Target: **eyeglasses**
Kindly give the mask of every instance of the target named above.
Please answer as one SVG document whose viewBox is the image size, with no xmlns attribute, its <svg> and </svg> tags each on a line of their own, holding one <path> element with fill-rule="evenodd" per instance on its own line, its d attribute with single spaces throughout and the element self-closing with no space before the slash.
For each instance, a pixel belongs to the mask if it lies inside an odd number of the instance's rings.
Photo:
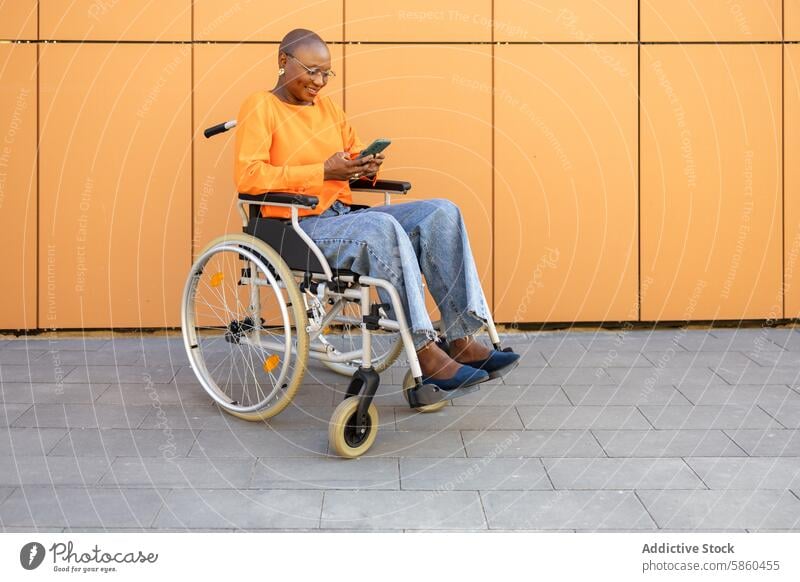
<svg viewBox="0 0 800 582">
<path fill-rule="evenodd" d="M 303 67 L 310 76 L 314 77 L 321 74 L 323 82 L 327 82 L 330 78 L 335 77 L 335 73 L 331 70 L 324 71 L 317 67 L 309 68 L 293 55 L 289 53 L 283 53 L 285 54 L 296 62 L 302 67 Z"/>
</svg>

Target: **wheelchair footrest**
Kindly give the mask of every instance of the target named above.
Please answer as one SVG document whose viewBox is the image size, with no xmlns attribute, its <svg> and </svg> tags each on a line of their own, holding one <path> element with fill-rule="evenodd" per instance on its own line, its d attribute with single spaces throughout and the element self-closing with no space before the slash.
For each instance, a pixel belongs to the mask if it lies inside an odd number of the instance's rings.
<svg viewBox="0 0 800 582">
<path fill-rule="evenodd" d="M 409 402 L 411 408 L 417 408 L 421 406 L 426 406 L 453 399 L 463 396 L 476 391 L 480 389 L 479 384 L 458 388 L 451 390 L 443 390 L 432 384 L 425 384 L 413 388 L 409 390 Z"/>
</svg>

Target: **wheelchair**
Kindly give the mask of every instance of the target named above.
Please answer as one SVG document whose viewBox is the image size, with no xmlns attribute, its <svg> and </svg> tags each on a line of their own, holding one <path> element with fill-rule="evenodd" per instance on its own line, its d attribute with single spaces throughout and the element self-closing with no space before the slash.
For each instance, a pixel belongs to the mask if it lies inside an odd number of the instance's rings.
<svg viewBox="0 0 800 582">
<path fill-rule="evenodd" d="M 308 234 L 299 227 L 298 209 L 315 209 L 318 198 L 294 193 L 271 192 L 257 195 L 239 194 L 237 204 L 244 232 L 223 235 L 207 244 L 194 261 L 184 288 L 181 309 L 183 342 L 192 368 L 200 384 L 217 405 L 231 415 L 250 421 L 262 421 L 277 415 L 289 405 L 303 382 L 309 358 L 319 361 L 336 373 L 351 378 L 344 398 L 333 411 L 328 430 L 331 451 L 346 459 L 363 455 L 375 442 L 379 425 L 378 411 L 373 401 L 383 372 L 405 352 L 409 368 L 402 383 L 403 396 L 410 407 L 421 412 L 437 412 L 453 399 L 478 389 L 477 385 L 446 391 L 422 382 L 422 374 L 399 294 L 389 282 L 350 271 L 333 269 Z M 365 180 L 350 182 L 351 190 L 382 193 L 387 205 L 392 195 L 404 195 L 412 188 L 409 182 L 380 180 L 374 183 Z M 262 218 L 259 208 L 264 205 L 290 208 L 290 219 Z M 235 119 L 204 130 L 207 139 L 237 126 Z M 491 317 L 485 323 L 494 349 L 503 349 Z M 386 316 L 391 305 L 395 319 Z M 391 302 L 381 303 L 381 295 Z"/>
</svg>

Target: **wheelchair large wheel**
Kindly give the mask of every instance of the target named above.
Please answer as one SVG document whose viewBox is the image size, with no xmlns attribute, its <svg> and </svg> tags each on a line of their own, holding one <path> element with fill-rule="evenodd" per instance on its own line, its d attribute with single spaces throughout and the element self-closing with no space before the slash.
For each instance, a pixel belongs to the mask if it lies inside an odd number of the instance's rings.
<svg viewBox="0 0 800 582">
<path fill-rule="evenodd" d="M 359 397 L 350 397 L 341 402 L 334 411 L 329 424 L 329 440 L 331 451 L 344 458 L 355 458 L 364 454 L 372 445 L 376 439 L 379 425 L 379 418 L 377 409 L 374 403 L 369 404 L 367 418 L 367 425 L 360 430 L 356 425 L 357 410 L 359 401 Z"/>
<path fill-rule="evenodd" d="M 291 271 L 277 252 L 262 241 L 246 234 L 228 234 L 214 240 L 205 247 L 192 267 L 184 290 L 182 310 L 182 327 L 185 347 L 192 367 L 200 383 L 213 400 L 226 412 L 249 421 L 264 420 L 277 414 L 289 405 L 301 383 L 306 369 L 308 354 L 307 318 L 301 293 Z"/>
<path fill-rule="evenodd" d="M 361 317 L 360 304 L 353 302 L 345 302 L 339 315 L 340 320 L 333 325 L 329 326 L 319 338 L 322 343 L 333 346 L 338 353 L 360 350 L 362 345 L 362 334 L 360 325 Z M 371 363 L 376 372 L 381 373 L 390 367 L 397 359 L 403 350 L 403 343 L 399 332 L 388 330 L 376 330 L 371 333 L 372 346 Z M 350 378 L 357 368 L 361 366 L 361 357 L 343 363 L 323 361 L 324 365 L 336 373 Z"/>
</svg>

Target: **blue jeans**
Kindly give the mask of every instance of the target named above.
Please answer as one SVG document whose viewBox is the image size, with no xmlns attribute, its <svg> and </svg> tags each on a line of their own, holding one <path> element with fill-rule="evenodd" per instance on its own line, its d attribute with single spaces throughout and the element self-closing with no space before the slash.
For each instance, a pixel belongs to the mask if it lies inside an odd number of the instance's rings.
<svg viewBox="0 0 800 582">
<path fill-rule="evenodd" d="M 301 219 L 300 225 L 316 243 L 333 268 L 347 269 L 357 273 L 387 280 L 397 288 L 417 350 L 437 335 L 426 308 L 422 280 L 423 273 L 430 292 L 440 310 L 447 340 L 452 340 L 468 336 L 479 330 L 488 318 L 488 308 L 480 283 L 460 210 L 455 204 L 443 198 L 354 210 L 339 201 L 320 215 Z M 381 302 L 390 303 L 388 296 L 379 289 Z M 394 309 L 389 309 L 386 315 L 395 319 Z"/>
</svg>

